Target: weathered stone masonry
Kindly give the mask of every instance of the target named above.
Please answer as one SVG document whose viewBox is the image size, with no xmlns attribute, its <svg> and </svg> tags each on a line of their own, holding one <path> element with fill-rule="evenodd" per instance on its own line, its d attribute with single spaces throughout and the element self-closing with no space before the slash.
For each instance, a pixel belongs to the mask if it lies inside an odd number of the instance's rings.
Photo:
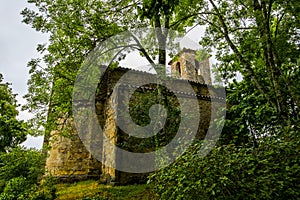
<svg viewBox="0 0 300 200">
<path fill-rule="evenodd" d="M 62 180 L 70 181 L 94 178 L 100 179 L 104 182 L 117 182 L 121 184 L 143 181 L 147 174 L 137 174 L 121 172 L 109 167 L 102 165 L 103 160 L 98 161 L 86 149 L 82 143 L 74 128 L 69 137 L 64 137 L 58 131 L 52 130 L 50 136 L 50 148 L 46 162 L 46 168 L 48 172 Z M 188 99 L 192 97 L 197 97 L 200 111 L 200 121 L 198 129 L 197 138 L 204 138 L 207 130 L 209 128 L 211 116 L 215 111 L 211 112 L 211 102 L 225 101 L 220 97 L 220 91 L 205 83 L 211 83 L 208 61 L 201 64 L 195 60 L 195 52 L 188 50 L 182 53 L 177 61 L 170 62 L 172 72 L 172 76 L 177 79 L 170 78 L 166 81 L 171 81 L 173 87 L 177 90 L 169 91 Z M 99 122 L 104 132 L 114 144 L 121 144 L 126 137 L 116 125 L 116 118 L 120 102 L 118 102 L 119 95 L 128 95 L 128 92 L 137 89 L 146 80 L 153 80 L 155 83 L 155 75 L 144 72 L 120 68 L 106 70 L 98 86 L 99 92 L 96 97 L 96 110 Z M 181 90 L 181 85 L 185 83 L 187 79 L 189 82 L 195 93 L 189 93 Z M 117 156 L 115 149 L 104 147 L 103 150 L 104 154 L 114 155 Z M 130 70 L 131 78 L 127 80 L 123 79 L 122 83 L 119 82 L 120 78 Z M 141 91 L 146 90 L 156 90 L 147 84 Z M 87 137 L 94 137 L 93 134 L 87 134 Z M 109 162 L 118 162 L 116 158 Z M 94 129 L 87 127 L 87 131 Z M 96 142 L 91 138 L 91 142 Z M 107 159 L 105 156 L 101 159 Z"/>
</svg>

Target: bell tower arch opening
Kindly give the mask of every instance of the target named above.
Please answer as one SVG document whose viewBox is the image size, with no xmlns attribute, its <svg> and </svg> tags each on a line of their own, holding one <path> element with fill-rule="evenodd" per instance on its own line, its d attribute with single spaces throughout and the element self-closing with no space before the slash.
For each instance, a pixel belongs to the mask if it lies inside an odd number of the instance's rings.
<svg viewBox="0 0 300 200">
<path fill-rule="evenodd" d="M 185 48 L 168 63 L 171 67 L 171 74 L 174 78 L 178 78 L 197 82 L 207 84 L 212 84 L 211 79 L 210 68 L 209 57 L 207 53 L 203 50 L 199 50 L 185 49 Z"/>
<path fill-rule="evenodd" d="M 177 62 L 176 65 L 176 70 L 178 73 L 179 77 L 181 77 L 181 67 L 180 62 Z"/>
</svg>

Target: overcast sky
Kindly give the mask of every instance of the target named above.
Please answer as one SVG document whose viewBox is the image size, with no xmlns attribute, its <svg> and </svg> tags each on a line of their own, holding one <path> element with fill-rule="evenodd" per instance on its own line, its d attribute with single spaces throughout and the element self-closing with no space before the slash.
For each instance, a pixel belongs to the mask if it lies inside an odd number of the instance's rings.
<svg viewBox="0 0 300 200">
<path fill-rule="evenodd" d="M 20 13 L 25 7 L 29 7 L 26 0 L 0 0 L 0 25 L 1 29 L 0 34 L 0 71 L 4 77 L 4 81 L 12 84 L 13 92 L 18 94 L 17 99 L 19 104 L 24 104 L 25 100 L 21 97 L 26 94 L 27 88 L 27 81 L 29 77 L 27 63 L 31 58 L 35 58 L 39 56 L 36 50 L 37 44 L 47 42 L 47 35 L 42 34 L 37 32 L 27 25 L 22 23 L 22 17 Z M 42 143 L 42 137 L 36 139 L 30 138 L 25 144 L 26 146 L 40 148 Z M 20 112 L 19 118 L 23 119 L 27 119 L 31 116 L 25 112 Z"/>
</svg>

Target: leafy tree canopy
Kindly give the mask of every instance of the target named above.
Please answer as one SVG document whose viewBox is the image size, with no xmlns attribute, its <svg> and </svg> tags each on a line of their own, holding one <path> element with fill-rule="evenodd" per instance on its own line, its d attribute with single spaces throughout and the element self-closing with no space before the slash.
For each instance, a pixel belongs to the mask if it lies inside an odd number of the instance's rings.
<svg viewBox="0 0 300 200">
<path fill-rule="evenodd" d="M 193 16 L 187 17 L 190 14 L 184 11 L 189 10 L 194 10 L 202 4 L 196 4 L 197 1 L 167 1 L 163 0 L 157 1 L 115 1 L 67 0 L 51 1 L 45 0 L 31 0 L 27 2 L 34 4 L 37 7 L 38 11 L 31 10 L 26 7 L 22 12 L 23 18 L 23 22 L 30 25 L 38 31 L 44 32 L 49 34 L 49 44 L 40 44 L 37 49 L 40 53 L 44 53 L 43 59 L 32 59 L 29 63 L 31 78 L 28 83 L 29 87 L 29 92 L 25 97 L 29 103 L 24 108 L 36 113 L 33 123 L 37 128 L 43 126 L 53 126 L 53 117 L 56 119 L 62 116 L 66 117 L 71 116 L 71 98 L 74 82 L 77 72 L 86 56 L 100 43 L 106 39 L 122 31 L 134 28 L 146 27 L 161 28 L 157 33 L 159 40 L 160 48 L 158 48 L 159 63 L 166 63 L 165 40 L 168 34 L 168 28 L 184 32 L 184 27 L 193 23 Z M 43 67 L 43 61 L 47 67 Z M 144 54 L 148 52 L 141 52 Z"/>
<path fill-rule="evenodd" d="M 300 54 L 299 42 L 300 34 L 299 14 L 300 6 L 298 1 L 283 1 L 279 0 L 269 1 L 261 0 L 263 1 L 253 0 L 249 1 L 223 0 L 218 1 L 208 0 L 210 14 L 198 16 L 199 23 L 207 24 L 206 35 L 200 43 L 209 49 L 214 48 L 216 51 L 216 57 L 219 62 L 216 67 L 220 74 L 222 79 L 226 82 L 228 87 L 227 100 L 232 106 L 227 116 L 227 127 L 230 131 L 233 139 L 242 133 L 249 134 L 249 129 L 254 139 L 263 135 L 281 132 L 276 130 L 285 127 L 298 128 L 300 102 L 299 83 L 300 72 L 299 68 Z M 235 79 L 237 74 L 242 75 L 242 80 Z"/>
<path fill-rule="evenodd" d="M 0 75 L 0 152 L 5 152 L 10 148 L 11 148 L 15 147 L 26 139 L 26 135 L 28 134 L 27 130 L 27 125 L 23 121 L 19 120 L 16 118 L 18 114 L 17 107 L 18 106 L 15 97 L 16 95 L 12 93 L 12 91 L 9 84 L 7 83 L 3 83 L 3 77 L 1 73 Z"/>
<path fill-rule="evenodd" d="M 248 134 L 250 126 L 254 135 L 261 135 L 266 132 L 271 133 L 274 129 L 298 124 L 299 116 L 299 67 L 299 8 L 299 4 L 297 0 L 285 1 L 279 0 L 267 1 L 249 0 L 245 1 L 229 0 L 187 0 L 177 1 L 163 0 L 155 1 L 149 0 L 123 1 L 59 0 L 55 1 L 43 0 L 29 0 L 37 7 L 38 11 L 34 11 L 27 8 L 22 11 L 23 21 L 38 31 L 48 33 L 50 37 L 48 45 L 38 45 L 38 51 L 45 54 L 43 60 L 47 67 L 41 67 L 41 60 L 35 58 L 29 62 L 31 77 L 29 84 L 29 91 L 26 97 L 28 101 L 27 109 L 37 112 L 35 123 L 37 127 L 55 121 L 50 119 L 62 116 L 71 116 L 71 98 L 74 81 L 77 71 L 86 56 L 102 41 L 122 31 L 142 27 L 148 27 L 159 28 L 156 34 L 158 39 L 159 47 L 156 53 L 160 64 L 166 64 L 165 40 L 168 35 L 168 28 L 184 33 L 189 26 L 206 25 L 206 35 L 199 43 L 206 48 L 209 54 L 213 48 L 216 52 L 216 58 L 219 62 L 216 67 L 228 86 L 228 101 L 232 106 L 228 117 L 232 117 L 227 124 L 229 128 L 233 125 L 241 132 Z M 236 74 L 242 74 L 242 81 L 235 80 Z M 50 104 L 51 112 L 47 112 Z M 237 136 L 232 134 L 232 138 Z"/>
</svg>

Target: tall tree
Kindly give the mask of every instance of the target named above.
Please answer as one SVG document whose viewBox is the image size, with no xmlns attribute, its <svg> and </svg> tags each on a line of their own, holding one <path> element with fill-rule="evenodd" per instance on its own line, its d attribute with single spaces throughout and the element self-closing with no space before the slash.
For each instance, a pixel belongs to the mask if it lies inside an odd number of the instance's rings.
<svg viewBox="0 0 300 200">
<path fill-rule="evenodd" d="M 1 153 L 5 152 L 11 148 L 15 147 L 21 143 L 26 140 L 26 137 L 28 133 L 27 125 L 23 121 L 16 118 L 18 114 L 17 107 L 18 106 L 15 97 L 16 95 L 12 93 L 12 91 L 9 84 L 7 83 L 3 83 L 3 77 L 1 73 L 0 76 L 0 153 Z"/>
<path fill-rule="evenodd" d="M 156 34 L 158 39 L 159 47 L 156 52 L 148 52 L 143 48 L 139 48 L 140 52 L 148 59 L 149 63 L 154 64 L 154 56 L 158 56 L 158 64 L 164 68 L 160 72 L 165 74 L 166 56 L 165 46 L 168 33 L 168 29 L 178 30 L 184 32 L 186 26 L 192 25 L 192 20 L 196 15 L 186 16 L 191 15 L 184 10 L 194 11 L 196 7 L 201 7 L 201 4 L 196 4 L 194 0 L 184 1 L 169 1 L 164 0 L 156 1 L 141 0 L 131 1 L 122 1 L 62 0 L 56 1 L 42 0 L 31 0 L 27 2 L 34 4 L 39 11 L 35 11 L 25 8 L 22 12 L 23 18 L 23 22 L 30 25 L 36 30 L 49 34 L 49 44 L 38 45 L 37 51 L 45 54 L 44 59 L 32 59 L 29 63 L 31 78 L 29 81 L 29 91 L 26 97 L 28 103 L 25 108 L 36 113 L 35 121 L 33 121 L 37 128 L 41 126 L 52 126 L 56 120 L 50 119 L 53 117 L 57 119 L 62 116 L 65 118 L 71 117 L 71 99 L 72 91 L 76 75 L 82 63 L 87 55 L 99 44 L 106 39 L 116 34 L 126 30 L 131 30 L 135 28 L 148 27 L 158 28 Z M 43 67 L 42 61 L 47 66 Z"/>
<path fill-rule="evenodd" d="M 71 98 L 73 86 L 77 72 L 84 59 L 100 42 L 122 30 L 114 23 L 109 22 L 106 15 L 107 11 L 101 1 L 80 0 L 70 1 L 69 0 L 61 1 L 36 0 L 28 2 L 35 4 L 38 9 L 38 12 L 25 8 L 21 13 L 24 17 L 23 22 L 31 25 L 34 29 L 49 34 L 49 44 L 40 44 L 37 49 L 40 53 L 44 53 L 43 59 L 32 59 L 29 63 L 31 78 L 28 83 L 29 87 L 29 91 L 26 97 L 28 105 L 24 108 L 36 113 L 33 123 L 37 129 L 42 126 L 53 126 L 58 118 L 63 116 L 66 119 L 71 116 Z"/>
<path fill-rule="evenodd" d="M 147 52 L 140 48 L 141 54 L 145 56 L 150 63 L 154 63 L 154 57 L 158 56 L 158 63 L 165 67 L 166 61 L 165 43 L 170 29 L 184 33 L 187 27 L 199 25 L 207 25 L 206 36 L 200 43 L 208 49 L 216 49 L 216 58 L 220 61 L 217 67 L 228 84 L 228 100 L 233 106 L 229 114 L 236 117 L 229 123 L 236 124 L 247 133 L 250 126 L 254 136 L 259 132 L 271 131 L 274 127 L 296 124 L 299 117 L 299 71 L 297 67 L 299 63 L 299 5 L 296 0 L 287 2 L 280 0 L 263 1 L 253 0 L 242 1 L 234 0 L 204 0 L 200 1 L 192 0 L 173 1 L 167 0 L 151 1 L 153 0 L 119 1 L 63 0 L 56 1 L 40 0 L 29 0 L 38 8 L 37 12 L 25 8 L 22 13 L 25 23 L 29 24 L 38 31 L 47 32 L 50 37 L 48 45 L 38 45 L 38 51 L 46 54 L 43 59 L 47 67 L 41 67 L 41 60 L 33 59 L 29 64 L 31 75 L 29 83 L 29 92 L 26 96 L 28 101 L 27 108 L 37 113 L 37 125 L 43 125 L 47 122 L 55 122 L 50 117 L 71 116 L 71 98 L 74 81 L 78 70 L 85 57 L 100 43 L 106 39 L 122 31 L 143 27 L 159 28 L 156 33 L 159 48 L 154 52 Z M 233 80 L 237 73 L 242 75 L 242 81 Z M 52 112 L 48 112 L 49 104 Z"/>
<path fill-rule="evenodd" d="M 228 101 L 233 104 L 231 111 L 235 114 L 236 120 L 230 124 L 239 123 L 246 131 L 250 127 L 254 134 L 260 131 L 268 132 L 275 127 L 282 127 L 298 124 L 300 104 L 299 82 L 300 72 L 299 68 L 300 54 L 299 42 L 300 34 L 300 14 L 299 16 L 300 5 L 298 1 L 264 0 L 249 0 L 245 1 L 231 0 L 222 0 L 218 1 L 212 0 L 208 0 L 208 14 L 198 16 L 198 23 L 207 25 L 206 36 L 200 43 L 207 47 L 216 49 L 216 58 L 220 61 L 217 67 L 228 84 Z M 239 81 L 235 78 L 238 73 L 242 76 L 242 80 Z"/>
</svg>

